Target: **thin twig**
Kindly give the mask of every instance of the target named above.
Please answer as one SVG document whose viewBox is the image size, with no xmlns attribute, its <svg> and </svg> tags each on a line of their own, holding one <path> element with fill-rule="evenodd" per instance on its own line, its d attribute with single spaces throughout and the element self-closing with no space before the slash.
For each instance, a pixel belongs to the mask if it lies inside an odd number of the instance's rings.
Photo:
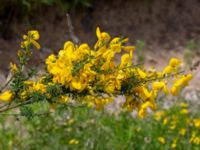
<svg viewBox="0 0 200 150">
<path fill-rule="evenodd" d="M 22 106 L 29 104 L 33 101 L 32 100 L 28 100 L 28 101 L 23 102 L 25 103 L 20 103 L 20 104 L 9 107 L 8 107 L 4 109 L 0 110 L 0 114 L 3 112 L 16 108 Z"/>
<path fill-rule="evenodd" d="M 184 73 L 186 71 L 180 71 L 178 72 L 170 75 L 164 76 L 163 76 L 156 78 L 158 77 L 148 79 L 143 81 L 144 83 L 149 82 L 156 81 L 154 80 L 159 80 L 167 78 L 171 78 L 177 75 Z M 136 83 L 138 83 L 143 82 L 141 80 Z"/>
<path fill-rule="evenodd" d="M 69 14 L 67 13 L 66 15 L 67 19 L 67 23 L 69 30 L 69 34 L 72 40 L 75 44 L 79 44 L 79 40 L 80 41 L 78 37 L 75 35 L 74 30 L 71 19 Z"/>
</svg>

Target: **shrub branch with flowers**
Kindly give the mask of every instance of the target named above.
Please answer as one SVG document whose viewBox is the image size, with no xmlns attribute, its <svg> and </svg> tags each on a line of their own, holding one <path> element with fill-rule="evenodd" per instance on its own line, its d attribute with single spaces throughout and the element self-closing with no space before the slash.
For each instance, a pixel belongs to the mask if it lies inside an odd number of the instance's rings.
<svg viewBox="0 0 200 150">
<path fill-rule="evenodd" d="M 130 111 L 135 110 L 138 112 L 138 116 L 142 118 L 147 114 L 147 108 L 149 108 L 156 111 L 156 98 L 159 93 L 163 92 L 166 94 L 170 93 L 175 96 L 186 86 L 187 86 L 192 78 L 192 74 L 184 74 L 180 69 L 181 61 L 175 58 L 171 58 L 168 66 L 165 67 L 163 71 L 158 71 L 150 69 L 145 69 L 141 65 L 133 63 L 133 53 L 135 49 L 135 46 L 130 46 L 126 44 L 128 40 L 127 38 L 116 37 L 112 39 L 108 33 L 102 32 L 97 27 L 96 34 L 98 39 L 93 48 L 90 48 L 88 44 L 75 45 L 73 42 L 69 41 L 65 42 L 62 50 L 59 51 L 57 55 L 53 54 L 49 55 L 46 61 L 46 72 L 39 77 L 35 69 L 30 69 L 27 71 L 24 69 L 31 57 L 33 48 L 40 49 L 40 44 L 38 43 L 39 35 L 38 31 L 29 31 L 28 34 L 23 36 L 20 49 L 18 52 L 18 64 L 10 63 L 12 76 L 6 85 L 1 89 L 0 100 L 6 103 L 0 107 L 0 113 L 17 107 L 24 108 L 22 106 L 41 101 L 45 101 L 49 103 L 52 108 L 54 108 L 58 105 L 69 106 L 87 106 L 96 108 L 98 110 L 102 110 L 105 105 L 112 102 L 118 95 L 123 95 L 127 98 L 122 106 L 124 109 Z M 174 83 L 171 88 L 167 88 L 167 84 L 170 80 L 174 80 Z M 116 58 L 117 54 L 121 54 L 121 61 L 117 63 Z M 29 110 L 19 109 L 22 111 L 27 111 Z M 36 76 L 37 80 L 32 79 Z"/>
</svg>

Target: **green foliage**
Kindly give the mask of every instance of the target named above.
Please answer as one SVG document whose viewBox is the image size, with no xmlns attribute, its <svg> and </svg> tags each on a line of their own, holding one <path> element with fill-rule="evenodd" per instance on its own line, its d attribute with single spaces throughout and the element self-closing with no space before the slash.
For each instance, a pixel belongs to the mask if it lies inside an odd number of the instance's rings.
<svg viewBox="0 0 200 150">
<path fill-rule="evenodd" d="M 33 111 L 31 108 L 27 106 L 24 106 L 20 108 L 20 112 L 22 116 L 24 116 L 29 120 L 31 120 L 33 117 L 34 116 Z"/>
<path fill-rule="evenodd" d="M 191 136 L 190 135 L 195 128 L 191 126 L 187 126 L 185 121 L 190 117 L 192 119 L 196 113 L 190 114 L 180 114 L 182 109 L 179 105 L 175 105 L 168 109 L 169 110 L 162 109 L 162 111 L 166 111 L 166 115 L 158 121 L 155 120 L 154 115 L 151 115 L 147 118 L 143 120 L 131 116 L 131 114 L 123 112 L 120 114 L 112 115 L 105 112 L 98 112 L 94 110 L 86 108 L 61 107 L 57 108 L 60 109 L 54 113 L 49 112 L 49 105 L 42 102 L 40 103 L 34 104 L 30 107 L 22 107 L 21 112 L 22 115 L 28 118 L 18 117 L 18 120 L 11 116 L 10 117 L 1 115 L 0 118 L 0 148 L 5 150 L 10 149 L 20 149 L 41 150 L 39 149 L 50 150 L 60 149 L 103 150 L 111 149 L 116 150 L 128 150 L 139 149 L 143 150 L 148 149 L 148 150 L 161 149 L 165 150 L 172 149 L 171 147 L 173 139 L 178 138 L 176 149 L 185 150 L 192 149 L 197 150 L 198 146 L 194 145 L 189 142 Z M 170 118 L 173 119 L 176 115 L 178 123 L 175 129 L 171 130 L 169 128 L 171 125 Z M 185 135 L 179 135 L 179 130 L 185 127 L 187 131 Z M 157 138 L 161 136 L 167 140 L 165 144 L 160 143 Z M 76 139 L 79 144 L 68 144 L 71 139 Z M 169 123 L 163 126 L 163 119 L 168 118 Z M 40 114 L 32 116 L 35 110 L 40 112 Z M 21 126 L 20 128 L 16 128 L 15 126 Z"/>
</svg>

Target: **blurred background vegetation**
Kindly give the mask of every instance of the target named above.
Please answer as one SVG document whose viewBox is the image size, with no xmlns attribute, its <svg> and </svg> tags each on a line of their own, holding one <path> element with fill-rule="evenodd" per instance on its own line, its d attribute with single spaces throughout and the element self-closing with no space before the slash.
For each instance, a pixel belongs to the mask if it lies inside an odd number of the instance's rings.
<svg viewBox="0 0 200 150">
<path fill-rule="evenodd" d="M 170 105 L 163 107 L 166 103 L 166 98 L 164 97 L 159 99 L 159 110 L 156 112 L 151 114 L 144 119 L 140 119 L 133 115 L 134 113 L 121 112 L 115 113 L 117 112 L 112 113 L 108 110 L 106 110 L 99 112 L 93 109 L 80 107 L 72 108 L 74 107 L 59 107 L 56 112 L 50 111 L 49 106 L 42 101 L 28 107 L 32 110 L 32 115 L 30 113 L 17 114 L 16 110 L 5 114 L 1 114 L 0 119 L 0 149 L 7 150 L 19 149 L 36 150 L 40 150 L 41 148 L 44 150 L 101 150 L 131 150 L 135 149 L 144 150 L 167 150 L 171 149 L 184 150 L 198 150 L 200 145 L 200 127 L 199 125 L 200 121 L 198 109 L 200 107 L 199 102 L 195 104 L 195 110 L 192 106 L 192 99 L 184 99 L 180 97 Z M 196 133 L 195 138 L 197 137 L 199 142 L 192 143 L 191 140 L 193 133 Z M 198 124 L 193 124 L 195 119 Z"/>
<path fill-rule="evenodd" d="M 12 22 L 12 21 L 16 21 L 23 22 L 25 18 L 26 19 L 29 19 L 39 12 L 41 13 L 45 12 L 45 8 L 49 7 L 50 8 L 51 8 L 53 12 L 55 7 L 59 9 L 61 14 L 65 12 L 69 12 L 70 10 L 75 9 L 80 6 L 89 7 L 90 5 L 90 0 L 0 0 L 0 32 L 3 34 L 5 31 L 7 27 L 9 27 Z"/>
<path fill-rule="evenodd" d="M 90 0 L 2 0 L 0 1 L 1 5 L 0 8 L 0 12 L 2 19 L 6 19 L 7 16 L 12 15 L 12 17 L 20 17 L 16 19 L 18 19 L 31 15 L 36 12 L 40 9 L 42 9 L 45 7 L 58 7 L 62 10 L 60 11 L 68 11 L 77 7 L 78 6 L 83 5 L 81 6 L 89 7 L 90 5 Z M 11 13 L 13 14 L 8 14 Z"/>
</svg>

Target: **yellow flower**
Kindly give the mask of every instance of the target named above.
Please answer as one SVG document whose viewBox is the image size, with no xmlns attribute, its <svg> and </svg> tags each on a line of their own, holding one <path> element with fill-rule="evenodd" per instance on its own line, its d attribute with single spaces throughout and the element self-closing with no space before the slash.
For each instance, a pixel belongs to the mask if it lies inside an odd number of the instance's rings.
<svg viewBox="0 0 200 150">
<path fill-rule="evenodd" d="M 140 94 L 139 94 L 142 100 L 147 101 L 145 100 L 153 101 L 154 99 L 154 97 L 153 92 L 149 92 L 147 88 L 143 87 L 141 87 Z"/>
<path fill-rule="evenodd" d="M 175 95 L 179 95 L 178 94 L 182 88 L 183 88 L 189 84 L 189 82 L 192 78 L 193 77 L 192 74 L 187 74 L 189 75 L 185 75 L 181 77 L 181 78 L 176 81 L 175 82 L 172 87 L 171 90 L 172 95 L 177 96 Z"/>
<path fill-rule="evenodd" d="M 121 68 L 122 68 L 127 65 L 131 63 L 131 58 L 129 54 L 123 54 L 121 57 L 120 69 Z"/>
<path fill-rule="evenodd" d="M 30 40 L 33 45 L 38 49 L 42 48 L 41 47 L 39 43 L 32 39 Z"/>
<path fill-rule="evenodd" d="M 181 128 L 179 131 L 179 134 L 183 136 L 186 134 L 187 130 L 185 128 Z"/>
<path fill-rule="evenodd" d="M 24 90 L 24 92 L 23 90 L 20 94 L 20 99 L 22 100 L 26 100 L 28 96 L 28 92 Z"/>
<path fill-rule="evenodd" d="M 158 137 L 158 140 L 161 144 L 165 144 L 166 142 L 165 138 L 163 137 Z"/>
<path fill-rule="evenodd" d="M 200 145 L 200 137 L 195 137 L 193 141 L 194 144 L 199 145 Z"/>
<path fill-rule="evenodd" d="M 163 125 L 166 125 L 168 123 L 169 119 L 168 118 L 164 118 L 163 123 Z"/>
<path fill-rule="evenodd" d="M 18 67 L 17 69 L 17 65 L 11 62 L 10 61 L 10 66 L 11 70 L 13 73 L 17 71 Z"/>
<path fill-rule="evenodd" d="M 0 94 L 0 100 L 6 102 L 10 102 L 12 100 L 13 96 L 12 91 L 10 90 L 8 90 Z"/>
<path fill-rule="evenodd" d="M 193 125 L 197 128 L 200 128 L 200 119 L 194 119 L 193 123 L 195 124 Z"/>
<path fill-rule="evenodd" d="M 73 81 L 72 79 L 71 86 L 70 84 L 71 89 L 75 89 L 76 90 L 81 91 L 87 86 L 76 79 L 74 79 Z"/>
<path fill-rule="evenodd" d="M 109 34 L 105 32 L 101 32 L 99 27 L 97 27 L 96 32 L 97 38 L 100 40 L 105 41 L 109 41 L 110 39 L 110 35 Z"/>
<path fill-rule="evenodd" d="M 56 56 L 53 54 L 51 54 L 51 56 L 50 54 L 46 60 L 46 64 L 48 65 L 54 63 L 55 63 L 56 59 Z"/>
<path fill-rule="evenodd" d="M 111 68 L 113 67 L 111 67 L 113 64 L 113 62 L 107 61 L 101 66 L 101 70 L 104 70 L 105 71 Z"/>
<path fill-rule="evenodd" d="M 64 50 L 68 50 L 68 48 L 72 48 L 72 50 L 74 50 L 74 46 L 73 42 L 69 41 L 68 41 L 64 43 L 64 48 L 63 46 Z"/>
<path fill-rule="evenodd" d="M 145 72 L 138 68 L 137 71 L 138 74 L 140 78 L 146 78 L 147 76 L 147 74 Z"/>
<path fill-rule="evenodd" d="M 188 85 L 190 80 L 192 80 L 193 76 L 192 74 L 188 74 L 184 76 L 183 79 L 183 85 L 186 86 Z"/>
<path fill-rule="evenodd" d="M 85 54 L 89 54 L 90 53 L 90 49 L 88 45 L 89 44 L 83 43 L 85 44 L 81 44 L 78 49 L 80 50 L 80 53 Z"/>
<path fill-rule="evenodd" d="M 153 102 L 146 101 L 148 102 L 143 103 L 140 108 L 138 114 L 138 115 L 140 118 L 144 118 L 146 115 L 147 108 L 155 109 L 155 104 L 151 103 Z"/>
<path fill-rule="evenodd" d="M 158 121 L 162 119 L 161 118 L 165 116 L 165 112 L 163 111 L 156 111 L 154 114 L 154 119 Z"/>
<path fill-rule="evenodd" d="M 29 42 L 33 44 L 37 49 L 40 49 L 40 44 L 35 40 L 38 40 L 40 38 L 39 33 L 37 30 L 33 30 L 28 32 L 28 36 L 29 40 L 28 38 L 25 42 Z"/>
<path fill-rule="evenodd" d="M 136 47 L 134 46 L 124 46 L 123 48 L 125 51 L 132 52 L 134 51 Z"/>
<path fill-rule="evenodd" d="M 182 109 L 180 112 L 180 114 L 188 114 L 189 110 L 188 112 L 188 109 Z"/>
<path fill-rule="evenodd" d="M 106 61 L 110 61 L 115 55 L 115 52 L 111 50 L 108 50 L 102 54 L 102 56 Z"/>
<path fill-rule="evenodd" d="M 29 30 L 28 35 L 24 35 L 23 38 L 24 40 L 21 44 L 21 48 L 27 48 L 28 46 L 28 45 L 32 44 L 38 49 L 40 49 L 40 44 L 35 40 L 38 40 L 40 36 L 39 37 L 39 32 L 36 30 L 31 30 L 33 31 L 30 31 Z"/>
<path fill-rule="evenodd" d="M 115 89 L 115 85 L 114 82 L 111 81 L 107 83 L 106 84 L 104 88 L 105 92 L 110 93 L 114 93 Z"/>
<path fill-rule="evenodd" d="M 171 148 L 173 148 L 173 149 L 177 147 L 177 138 L 175 138 L 174 140 L 173 138 L 173 143 L 171 144 Z"/>
<path fill-rule="evenodd" d="M 116 37 L 112 39 L 110 43 L 110 45 L 119 44 L 121 45 L 120 40 L 121 42 L 121 38 L 117 37 Z"/>
<path fill-rule="evenodd" d="M 69 142 L 70 145 L 74 145 L 79 144 L 79 141 L 76 139 L 71 139 Z"/>
<path fill-rule="evenodd" d="M 125 73 L 121 70 L 120 69 L 117 73 L 116 78 L 118 80 L 122 80 L 126 78 L 126 77 Z"/>
<path fill-rule="evenodd" d="M 101 37 L 101 32 L 99 27 L 97 27 L 96 31 L 96 35 L 99 40 Z"/>
<path fill-rule="evenodd" d="M 195 145 L 200 145 L 200 137 L 195 134 L 198 134 L 194 131 L 193 130 L 192 137 L 190 139 L 190 143 L 197 144 Z"/>
<path fill-rule="evenodd" d="M 154 108 L 154 104 L 152 102 L 148 101 L 144 103 L 143 103 L 141 107 L 143 109 L 147 109 L 148 107 L 153 108 Z"/>
<path fill-rule="evenodd" d="M 100 111 L 101 110 L 102 110 L 105 104 L 103 100 L 104 99 L 95 98 L 95 101 L 94 99 L 96 110 Z"/>
<path fill-rule="evenodd" d="M 121 44 L 119 43 L 115 44 L 110 45 L 110 47 L 112 50 L 113 51 L 118 53 L 121 52 Z"/>
<path fill-rule="evenodd" d="M 30 43 L 30 42 L 26 40 L 26 41 L 21 42 L 21 48 L 27 48 Z M 22 54 L 22 52 L 20 50 L 18 53 L 18 56 L 21 56 Z"/>
<path fill-rule="evenodd" d="M 127 43 L 129 40 L 129 38 L 125 38 L 120 42 L 125 43 Z"/>
<path fill-rule="evenodd" d="M 169 64 L 171 67 L 176 68 L 181 64 L 181 61 L 180 60 L 175 58 L 171 58 Z"/>
<path fill-rule="evenodd" d="M 159 91 L 157 90 L 163 89 L 166 95 L 167 94 L 169 93 L 166 85 L 165 82 L 153 82 L 152 86 L 152 90 L 155 91 Z"/>
<path fill-rule="evenodd" d="M 59 98 L 58 102 L 63 103 L 64 103 L 68 102 L 70 98 L 68 97 L 70 96 L 65 95 L 61 95 Z"/>
<path fill-rule="evenodd" d="M 139 108 L 138 114 L 139 119 L 140 118 L 144 118 L 146 115 L 146 109 L 141 108 L 140 110 Z"/>
<path fill-rule="evenodd" d="M 33 92 L 34 91 L 37 91 L 43 93 L 47 92 L 46 91 L 46 85 L 45 85 L 41 83 L 37 83 L 39 82 L 35 83 L 34 83 L 32 87 Z"/>
<path fill-rule="evenodd" d="M 170 66 L 168 66 L 164 68 L 163 73 L 166 74 L 171 74 L 173 70 L 174 69 Z"/>
<path fill-rule="evenodd" d="M 94 54 L 96 58 L 96 59 L 103 55 L 107 50 L 105 46 L 101 47 L 97 50 L 99 51 L 95 51 L 97 52 Z M 112 52 L 113 52 L 113 51 L 112 50 Z"/>
<path fill-rule="evenodd" d="M 175 96 L 177 96 L 180 90 L 180 87 L 176 86 L 178 87 L 174 86 L 171 88 L 171 94 Z"/>
<path fill-rule="evenodd" d="M 170 130 L 174 130 L 176 127 L 176 123 L 173 123 L 169 128 Z"/>
<path fill-rule="evenodd" d="M 183 108 L 187 108 L 188 107 L 188 103 L 182 102 L 181 101 L 180 106 Z"/>
<path fill-rule="evenodd" d="M 28 36 L 31 36 L 33 40 L 38 40 L 40 38 L 39 33 L 37 30 L 33 30 L 28 32 Z"/>
<path fill-rule="evenodd" d="M 171 147 L 174 148 L 176 148 L 177 144 L 176 143 L 172 143 Z"/>
</svg>

